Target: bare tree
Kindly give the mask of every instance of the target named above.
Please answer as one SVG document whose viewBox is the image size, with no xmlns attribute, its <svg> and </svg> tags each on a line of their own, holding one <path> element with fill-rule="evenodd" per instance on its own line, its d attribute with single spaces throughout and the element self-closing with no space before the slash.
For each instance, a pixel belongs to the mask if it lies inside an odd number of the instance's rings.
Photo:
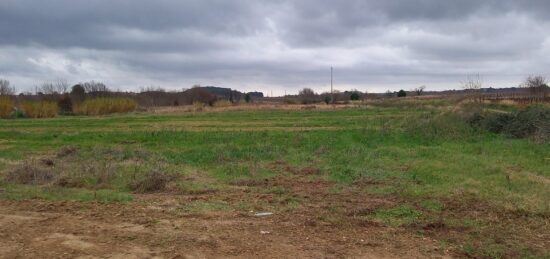
<svg viewBox="0 0 550 259">
<path fill-rule="evenodd" d="M 141 103 L 145 103 L 147 107 L 148 106 L 165 106 L 172 105 L 174 102 L 172 94 L 168 92 L 164 89 L 160 87 L 149 86 L 147 87 L 142 87 L 138 96 L 142 99 Z"/>
<path fill-rule="evenodd" d="M 310 88 L 305 88 L 300 91 L 299 92 L 299 97 L 302 103 L 303 104 L 307 104 L 316 102 L 316 93 Z"/>
<path fill-rule="evenodd" d="M 539 101 L 544 100 L 547 94 L 548 90 L 547 80 L 545 77 L 541 76 L 529 76 L 526 80 L 522 87 L 524 87 L 528 88 L 531 93 L 534 97 L 535 100 Z"/>
<path fill-rule="evenodd" d="M 109 92 L 109 90 L 106 85 L 100 82 L 92 81 L 88 81 L 90 82 L 81 83 L 80 85 L 84 88 L 87 93 L 102 92 Z"/>
<path fill-rule="evenodd" d="M 39 86 L 35 86 L 35 91 L 44 95 L 52 95 L 56 92 L 54 84 L 50 82 L 44 82 Z"/>
<path fill-rule="evenodd" d="M 69 83 L 64 79 L 58 79 L 57 81 L 53 83 L 54 85 L 55 91 L 60 94 L 63 94 L 68 93 L 69 87 Z"/>
<path fill-rule="evenodd" d="M 160 87 L 150 86 L 146 86 L 148 87 L 141 87 L 140 91 L 141 93 L 150 92 L 166 92 L 166 90 Z"/>
<path fill-rule="evenodd" d="M 15 88 L 10 86 L 10 82 L 9 81 L 4 79 L 0 79 L 0 95 L 14 95 L 15 93 Z"/>
<path fill-rule="evenodd" d="M 475 74 L 477 75 L 468 75 L 466 81 L 462 83 L 463 87 L 466 91 L 468 95 L 474 102 L 478 102 L 481 103 L 483 102 L 483 98 L 481 90 L 483 84 L 480 74 Z"/>
<path fill-rule="evenodd" d="M 417 95 L 418 96 L 422 95 L 426 87 L 423 84 L 422 86 L 415 88 L 414 91 Z"/>
</svg>

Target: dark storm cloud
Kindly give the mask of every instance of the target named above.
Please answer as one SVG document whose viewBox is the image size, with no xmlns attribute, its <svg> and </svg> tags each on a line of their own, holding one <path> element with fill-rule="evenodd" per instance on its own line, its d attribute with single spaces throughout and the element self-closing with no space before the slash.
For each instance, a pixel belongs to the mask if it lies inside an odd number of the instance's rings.
<svg viewBox="0 0 550 259">
<path fill-rule="evenodd" d="M 493 83 L 504 86 L 515 85 L 525 76 L 532 73 L 548 74 L 550 47 L 550 1 L 478 0 L 447 1 L 435 0 L 412 0 L 390 1 L 360 0 L 336 1 L 327 0 L 267 1 L 238 0 L 198 1 L 161 0 L 157 1 L 133 0 L 95 0 L 83 1 L 61 0 L 5 0 L 0 2 L 0 76 L 10 79 L 21 88 L 28 88 L 42 80 L 66 78 L 72 81 L 102 80 L 116 87 L 136 89 L 149 84 L 163 85 L 170 88 L 187 87 L 193 83 L 214 84 L 238 88 L 267 90 L 274 87 L 279 94 L 286 88 L 292 91 L 304 86 L 314 86 L 320 91 L 327 88 L 327 70 L 331 65 L 336 67 L 337 82 L 343 87 L 377 91 L 390 88 L 427 84 L 433 88 L 453 88 L 468 73 L 485 73 Z"/>
</svg>

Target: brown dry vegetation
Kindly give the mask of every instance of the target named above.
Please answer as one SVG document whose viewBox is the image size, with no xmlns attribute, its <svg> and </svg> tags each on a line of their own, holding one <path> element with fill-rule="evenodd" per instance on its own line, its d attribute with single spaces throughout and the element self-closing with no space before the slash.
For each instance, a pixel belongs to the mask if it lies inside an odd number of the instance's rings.
<svg viewBox="0 0 550 259">
<path fill-rule="evenodd" d="M 95 98 L 93 99 L 88 99 L 81 103 L 74 106 L 74 113 L 84 115 L 90 115 L 92 116 L 109 114 L 116 113 L 125 113 L 130 112 L 136 110 L 137 104 L 135 100 L 131 98 Z"/>
<path fill-rule="evenodd" d="M 25 101 L 20 104 L 20 107 L 26 116 L 30 118 L 48 118 L 57 117 L 59 109 L 56 102 L 48 101 Z"/>
<path fill-rule="evenodd" d="M 15 105 L 15 104 L 12 98 L 8 96 L 0 96 L 0 118 L 9 118 L 14 109 Z"/>
</svg>

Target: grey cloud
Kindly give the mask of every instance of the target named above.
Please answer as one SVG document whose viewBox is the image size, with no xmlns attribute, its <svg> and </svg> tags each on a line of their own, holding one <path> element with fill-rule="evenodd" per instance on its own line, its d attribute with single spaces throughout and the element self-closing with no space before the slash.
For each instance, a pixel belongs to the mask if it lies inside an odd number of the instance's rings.
<svg viewBox="0 0 550 259">
<path fill-rule="evenodd" d="M 97 79 L 128 89 L 150 84 L 180 87 L 195 83 L 214 83 L 232 87 L 257 88 L 262 91 L 275 87 L 280 94 L 285 89 L 294 91 L 303 86 L 326 87 L 328 67 L 336 66 L 340 85 L 363 89 L 434 83 L 433 88 L 455 85 L 466 73 L 485 73 L 504 86 L 514 85 L 525 76 L 532 73 L 548 73 L 548 61 L 540 57 L 550 53 L 550 2 L 542 0 L 515 1 L 511 0 L 462 1 L 420 0 L 381 1 L 369 0 L 332 1 L 328 0 L 288 0 L 266 1 L 240 0 L 231 1 L 169 0 L 150 1 L 140 0 L 82 1 L 60 0 L 5 0 L 0 3 L 0 76 L 11 78 L 22 88 L 30 88 L 30 82 L 62 77 L 75 81 Z"/>
</svg>

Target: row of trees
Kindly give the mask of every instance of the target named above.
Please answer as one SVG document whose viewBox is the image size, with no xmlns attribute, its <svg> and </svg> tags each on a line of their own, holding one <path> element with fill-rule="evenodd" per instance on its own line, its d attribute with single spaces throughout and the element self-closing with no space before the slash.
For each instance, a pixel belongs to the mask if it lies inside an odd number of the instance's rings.
<svg viewBox="0 0 550 259">
<path fill-rule="evenodd" d="M 87 100 L 101 98 L 119 98 L 133 99 L 141 107 L 190 105 L 196 103 L 201 103 L 212 106 L 216 102 L 221 99 L 231 102 L 250 102 L 263 97 L 263 93 L 257 92 L 243 93 L 227 88 L 194 86 L 189 89 L 184 89 L 180 91 L 167 91 L 158 87 L 152 87 L 142 88 L 139 93 L 129 92 L 113 91 L 104 84 L 100 82 L 92 81 L 81 83 L 71 86 L 65 80 L 61 80 L 50 82 L 46 82 L 34 87 L 33 92 L 24 92 L 16 95 L 16 89 L 6 80 L 0 78 L 0 96 L 10 96 L 16 103 L 20 103 L 28 101 L 41 101 L 56 102 L 61 113 L 70 113 L 75 110 L 75 106 L 81 104 Z"/>
<path fill-rule="evenodd" d="M 340 92 L 341 91 L 325 92 L 318 95 L 312 88 L 304 88 L 300 90 L 297 96 L 285 96 L 284 99 L 289 103 L 298 102 L 303 104 L 307 104 L 318 103 L 323 102 L 327 104 L 334 103 L 340 103 L 345 102 L 362 100 L 366 98 L 367 94 L 356 90 Z"/>
<path fill-rule="evenodd" d="M 76 84 L 71 87 L 65 79 L 51 82 L 46 82 L 34 88 L 34 93 L 26 92 L 18 95 L 17 100 L 44 100 L 57 102 L 62 112 L 70 112 L 74 104 L 82 103 L 86 99 L 101 97 L 123 97 L 135 99 L 139 106 L 147 107 L 154 106 L 166 106 L 189 105 L 198 102 L 212 105 L 219 99 L 227 99 L 231 102 L 251 102 L 256 98 L 264 97 L 259 93 L 254 92 L 245 94 L 226 88 L 206 87 L 195 86 L 189 89 L 184 89 L 180 91 L 169 91 L 156 87 L 143 88 L 139 93 L 112 91 L 104 84 L 100 82 L 92 81 Z M 300 103 L 304 104 L 325 102 L 326 103 L 338 103 L 365 99 L 368 94 L 356 90 L 341 92 L 325 93 L 317 94 L 312 88 L 304 88 L 296 96 L 285 96 L 284 101 L 291 103 Z M 529 76 L 521 86 L 528 89 L 533 99 L 538 101 L 547 99 L 549 89 L 547 79 L 541 76 Z M 480 103 L 483 99 L 483 83 L 480 75 L 469 76 L 462 84 L 464 91 L 475 101 Z M 386 92 L 385 97 L 404 97 L 410 95 L 420 96 L 424 94 L 426 87 L 420 86 L 409 91 L 401 90 L 397 92 Z M 12 96 L 16 95 L 16 90 L 8 80 L 0 79 L 0 96 Z"/>
</svg>

